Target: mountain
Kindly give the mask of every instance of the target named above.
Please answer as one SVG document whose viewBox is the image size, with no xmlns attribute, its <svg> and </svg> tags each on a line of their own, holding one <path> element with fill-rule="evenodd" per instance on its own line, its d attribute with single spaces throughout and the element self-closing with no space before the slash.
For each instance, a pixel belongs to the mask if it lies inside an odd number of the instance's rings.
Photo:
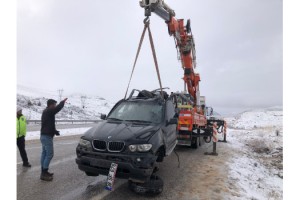
<svg viewBox="0 0 300 200">
<path fill-rule="evenodd" d="M 64 120 L 71 119 L 85 120 L 86 119 L 100 119 L 101 113 L 106 114 L 110 111 L 114 104 L 104 98 L 99 96 L 94 96 L 77 93 L 75 94 L 63 94 L 63 97 L 68 97 L 67 101 L 64 108 L 56 115 L 56 119 Z M 46 107 L 46 103 L 49 98 L 55 99 L 59 102 L 58 96 L 58 92 L 56 91 L 45 90 L 37 88 L 21 85 L 17 85 L 17 105 L 22 107 L 23 113 L 28 119 L 35 120 L 40 120 L 42 112 Z"/>
</svg>

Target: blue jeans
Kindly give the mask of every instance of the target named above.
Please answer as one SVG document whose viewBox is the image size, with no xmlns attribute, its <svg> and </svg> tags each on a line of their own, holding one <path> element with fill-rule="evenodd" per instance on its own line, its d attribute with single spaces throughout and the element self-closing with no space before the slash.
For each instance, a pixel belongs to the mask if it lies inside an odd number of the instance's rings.
<svg viewBox="0 0 300 200">
<path fill-rule="evenodd" d="M 40 140 L 42 144 L 41 164 L 42 169 L 48 169 L 49 167 L 49 165 L 54 155 L 53 140 L 54 139 L 50 136 L 45 135 L 41 135 Z"/>
</svg>

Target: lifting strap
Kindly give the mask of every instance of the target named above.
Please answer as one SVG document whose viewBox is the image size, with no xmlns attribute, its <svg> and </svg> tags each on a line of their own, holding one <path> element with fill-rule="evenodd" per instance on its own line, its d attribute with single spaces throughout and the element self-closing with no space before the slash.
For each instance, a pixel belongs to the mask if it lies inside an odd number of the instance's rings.
<svg viewBox="0 0 300 200">
<path fill-rule="evenodd" d="M 148 26 L 148 30 L 149 38 L 151 46 L 153 57 L 156 69 L 158 79 L 160 87 L 161 93 L 162 98 L 164 98 L 162 87 L 160 75 L 158 64 L 156 54 L 154 45 L 152 36 L 150 28 L 150 26 Z"/>
<path fill-rule="evenodd" d="M 144 38 L 146 30 L 148 29 L 149 38 L 151 46 L 152 53 L 158 78 L 161 91 L 162 99 L 163 97 L 163 93 L 161 81 L 158 64 L 156 54 L 155 49 L 151 32 L 149 24 L 150 24 L 148 19 L 147 17 L 144 21 L 145 26 L 144 27 L 140 40 L 137 51 L 134 63 L 130 77 L 126 91 L 124 98 L 125 100 L 127 95 L 129 87 L 133 74 L 133 73 L 135 69 L 136 64 L 141 48 Z"/>
</svg>

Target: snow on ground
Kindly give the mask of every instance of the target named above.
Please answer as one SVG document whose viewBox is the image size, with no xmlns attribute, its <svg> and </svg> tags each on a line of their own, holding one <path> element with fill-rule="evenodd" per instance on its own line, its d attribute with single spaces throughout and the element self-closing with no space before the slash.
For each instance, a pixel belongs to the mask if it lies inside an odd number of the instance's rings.
<svg viewBox="0 0 300 200">
<path fill-rule="evenodd" d="M 239 189 L 240 196 L 244 199 L 282 199 L 283 187 L 283 140 L 282 117 L 282 110 L 279 108 L 273 108 L 271 109 L 247 111 L 234 118 L 228 118 L 227 121 L 231 128 L 228 132 L 228 140 L 234 151 L 231 159 L 228 163 L 230 171 L 229 172 L 229 178 L 232 184 L 236 185 Z"/>
<path fill-rule="evenodd" d="M 60 131 L 60 136 L 58 137 L 66 136 L 75 135 L 79 135 L 84 133 L 92 127 L 86 127 L 82 128 L 78 128 L 64 129 L 62 129 L 58 130 Z M 39 139 L 40 137 L 40 131 L 30 131 L 32 132 L 27 132 L 26 136 L 26 140 L 32 140 Z"/>
<path fill-rule="evenodd" d="M 64 94 L 63 96 L 69 97 L 65 105 L 64 109 L 56 115 L 56 119 L 76 119 L 80 120 L 89 119 L 100 119 L 101 112 L 106 115 L 115 104 L 99 96 L 90 96 L 82 94 Z M 58 96 L 57 91 L 45 91 L 45 90 L 18 85 L 17 90 L 17 105 L 22 107 L 23 113 L 27 119 L 36 120 L 40 120 L 42 111 L 45 109 L 47 100 L 50 98 L 57 100 Z"/>
</svg>

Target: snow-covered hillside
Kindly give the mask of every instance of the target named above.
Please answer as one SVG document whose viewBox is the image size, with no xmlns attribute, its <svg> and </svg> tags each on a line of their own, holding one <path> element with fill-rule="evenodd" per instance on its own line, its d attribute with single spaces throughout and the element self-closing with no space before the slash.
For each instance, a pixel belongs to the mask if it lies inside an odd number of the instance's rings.
<svg viewBox="0 0 300 200">
<path fill-rule="evenodd" d="M 260 128 L 265 127 L 263 128 L 270 127 L 282 127 L 282 122 L 283 118 L 282 107 L 278 106 L 277 107 L 273 107 L 262 109 L 257 109 L 243 112 L 235 117 L 231 118 L 227 118 L 227 120 L 231 126 L 232 127 L 238 129 L 245 129 Z"/>
<path fill-rule="evenodd" d="M 99 96 L 90 96 L 82 94 L 65 94 L 66 92 L 62 96 L 69 98 L 63 110 L 57 114 L 56 119 L 79 119 L 81 120 L 86 119 L 100 119 L 101 113 L 106 114 L 108 113 L 114 104 L 111 102 Z M 58 93 L 55 91 L 50 91 L 29 87 L 18 85 L 17 90 L 17 105 L 22 107 L 23 113 L 28 119 L 35 120 L 40 120 L 42 111 L 45 109 L 47 100 L 50 98 L 52 98 L 58 101 Z"/>
<path fill-rule="evenodd" d="M 283 131 L 282 120 L 283 116 L 282 107 L 272 107 L 272 108 L 247 111 L 233 118 L 228 118 L 226 119 L 230 128 L 228 132 L 228 142 L 234 150 L 232 153 L 232 157 L 229 161 L 229 176 L 233 184 L 239 188 L 240 197 L 244 199 L 282 199 L 283 183 Z"/>
</svg>

